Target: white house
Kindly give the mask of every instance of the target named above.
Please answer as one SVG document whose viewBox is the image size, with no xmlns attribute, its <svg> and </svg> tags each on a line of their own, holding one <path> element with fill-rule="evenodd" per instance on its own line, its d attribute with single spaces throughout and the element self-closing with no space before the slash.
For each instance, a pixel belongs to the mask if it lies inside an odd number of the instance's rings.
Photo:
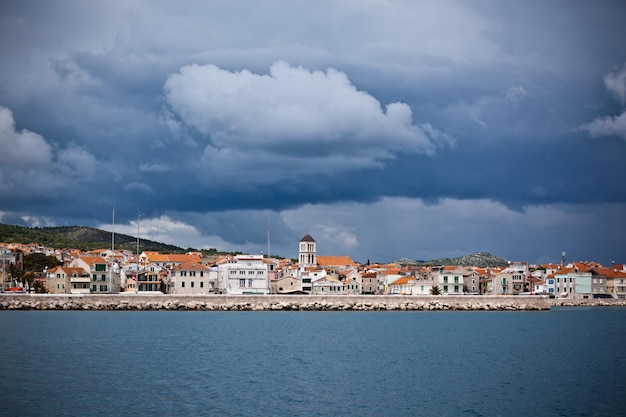
<svg viewBox="0 0 626 417">
<path fill-rule="evenodd" d="M 218 281 L 217 286 L 220 291 L 229 294 L 236 294 L 240 295 L 247 294 L 269 294 L 268 267 L 264 262 L 262 255 L 238 255 L 225 263 L 218 265 Z"/>
<path fill-rule="evenodd" d="M 198 262 L 190 261 L 185 261 L 176 265 L 169 270 L 169 275 L 166 282 L 166 292 L 170 294 L 182 295 L 203 294 L 214 292 L 215 288 L 215 282 L 212 278 L 210 272 L 210 268 Z"/>
</svg>

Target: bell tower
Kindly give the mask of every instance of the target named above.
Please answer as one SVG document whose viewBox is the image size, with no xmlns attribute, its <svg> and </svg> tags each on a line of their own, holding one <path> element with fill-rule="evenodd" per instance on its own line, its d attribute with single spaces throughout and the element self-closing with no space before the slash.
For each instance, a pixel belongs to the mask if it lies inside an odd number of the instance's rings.
<svg viewBox="0 0 626 417">
<path fill-rule="evenodd" d="M 308 267 L 313 267 L 317 266 L 316 253 L 316 243 L 314 239 L 307 233 L 300 241 L 299 246 L 299 268 L 302 269 Z"/>
</svg>

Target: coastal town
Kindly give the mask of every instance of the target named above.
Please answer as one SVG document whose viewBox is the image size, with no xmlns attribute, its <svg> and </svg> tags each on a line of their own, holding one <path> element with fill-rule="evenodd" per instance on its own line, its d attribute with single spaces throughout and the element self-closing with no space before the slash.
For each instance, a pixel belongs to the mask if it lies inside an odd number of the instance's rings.
<svg viewBox="0 0 626 417">
<path fill-rule="evenodd" d="M 35 292 L 33 282 L 38 283 L 39 292 L 51 294 L 134 294 L 207 295 L 211 294 L 234 295 L 266 295 L 271 294 L 294 295 L 481 295 L 497 296 L 518 295 L 544 295 L 550 298 L 577 300 L 599 298 L 626 299 L 626 264 L 603 265 L 593 262 L 562 262 L 558 264 L 532 265 L 526 262 L 510 262 L 505 266 L 480 267 L 455 265 L 435 266 L 405 265 L 399 263 L 383 264 L 360 264 L 346 256 L 318 255 L 316 240 L 307 233 L 298 243 L 298 260 L 272 258 L 259 254 L 219 255 L 207 257 L 198 252 L 171 254 L 148 251 L 134 253 L 124 250 L 103 249 L 84 252 L 73 249 L 60 250 L 35 244 L 0 243 L 2 254 L 2 292 L 15 294 Z M 10 276 L 11 264 L 21 269 L 24 255 L 40 253 L 57 258 L 60 265 L 42 270 L 30 281 Z"/>
</svg>

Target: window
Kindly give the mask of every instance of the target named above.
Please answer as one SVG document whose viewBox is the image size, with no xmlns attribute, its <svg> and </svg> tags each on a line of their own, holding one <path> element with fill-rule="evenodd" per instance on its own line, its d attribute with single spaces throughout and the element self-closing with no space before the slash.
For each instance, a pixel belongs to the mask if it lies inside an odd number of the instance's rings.
<svg viewBox="0 0 626 417">
<path fill-rule="evenodd" d="M 459 287 L 460 286 L 456 285 L 454 287 L 454 292 L 457 293 L 459 292 Z"/>
<path fill-rule="evenodd" d="M 204 283 L 202 280 L 200 283 L 200 287 L 203 288 L 204 288 Z"/>
<path fill-rule="evenodd" d="M 248 275 L 254 275 L 254 271 L 250 270 L 249 272 L 248 270 Z"/>
<path fill-rule="evenodd" d="M 456 276 L 454 278 L 454 283 L 459 283 L 459 278 L 460 277 Z"/>
<path fill-rule="evenodd" d="M 107 275 L 103 274 L 102 273 L 101 278 L 102 281 L 106 281 L 106 276 Z"/>
<path fill-rule="evenodd" d="M 444 288 L 444 292 L 446 292 L 447 294 L 448 290 L 448 286 L 447 285 L 443 285 L 445 286 L 442 288 Z"/>
<path fill-rule="evenodd" d="M 248 279 L 248 287 L 252 287 L 253 285 L 253 279 Z"/>
<path fill-rule="evenodd" d="M 203 271 L 199 271 L 199 273 L 200 277 L 203 277 Z"/>
<path fill-rule="evenodd" d="M 239 279 L 239 287 L 243 288 L 244 286 L 245 288 L 245 279 Z"/>
<path fill-rule="evenodd" d="M 189 275 L 193 277 L 195 277 L 195 271 L 190 271 Z"/>
<path fill-rule="evenodd" d="M 448 283 L 448 277 L 446 276 L 444 276 L 444 281 L 442 282 L 447 283 Z"/>
<path fill-rule="evenodd" d="M 174 277 L 176 276 L 176 274 L 174 270 L 171 271 L 171 276 Z"/>
<path fill-rule="evenodd" d="M 97 286 L 94 284 L 93 283 L 91 290 L 92 291 L 94 291 L 95 293 Z"/>
<path fill-rule="evenodd" d="M 184 288 L 185 287 L 185 283 L 183 280 L 181 283 L 181 287 Z"/>
<path fill-rule="evenodd" d="M 195 282 L 193 281 L 191 281 L 190 286 L 191 288 L 195 288 L 194 287 Z"/>
<path fill-rule="evenodd" d="M 180 271 L 181 278 L 182 277 L 183 277 L 187 275 L 186 271 Z"/>
<path fill-rule="evenodd" d="M 92 275 L 92 280 L 95 281 L 97 280 L 97 275 L 95 274 Z"/>
</svg>

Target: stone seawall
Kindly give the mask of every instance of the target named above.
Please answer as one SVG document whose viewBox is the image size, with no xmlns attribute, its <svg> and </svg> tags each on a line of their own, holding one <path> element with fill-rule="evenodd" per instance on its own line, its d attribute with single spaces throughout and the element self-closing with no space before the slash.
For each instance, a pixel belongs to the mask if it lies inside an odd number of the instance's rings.
<svg viewBox="0 0 626 417">
<path fill-rule="evenodd" d="M 226 295 L 209 295 L 193 296 L 126 294 L 98 295 L 86 295 L 0 294 L 0 310 L 189 310 L 212 311 L 434 311 L 438 310 L 467 311 L 502 311 L 549 310 L 554 301 L 544 296 L 399 296 L 383 295 L 371 296 L 350 295 L 324 296 L 302 295 L 246 295 L 242 296 Z"/>
</svg>

